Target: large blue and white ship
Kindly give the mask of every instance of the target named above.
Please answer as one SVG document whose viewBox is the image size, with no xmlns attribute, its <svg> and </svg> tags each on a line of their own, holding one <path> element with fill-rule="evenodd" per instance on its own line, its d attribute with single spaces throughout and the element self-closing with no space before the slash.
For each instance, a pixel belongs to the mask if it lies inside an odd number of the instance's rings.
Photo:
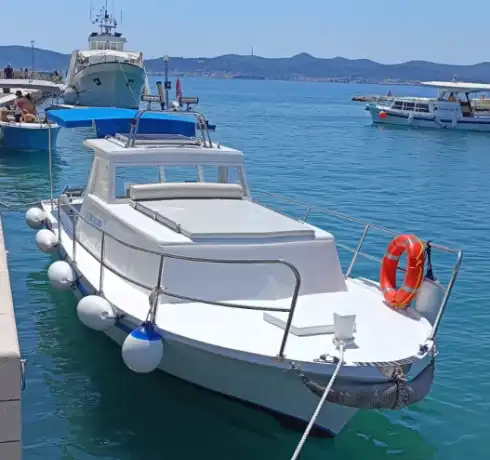
<svg viewBox="0 0 490 460">
<path fill-rule="evenodd" d="M 83 106 L 100 107 L 138 108 L 142 91 L 147 82 L 145 69 L 143 63 L 143 54 L 139 52 L 129 52 L 124 49 L 126 40 L 121 33 L 115 31 L 117 22 L 112 15 L 107 12 L 107 2 L 94 22 L 99 25 L 101 31 L 92 33 L 89 37 L 89 49 L 73 51 L 66 79 L 66 85 L 63 98 L 66 104 Z"/>
</svg>

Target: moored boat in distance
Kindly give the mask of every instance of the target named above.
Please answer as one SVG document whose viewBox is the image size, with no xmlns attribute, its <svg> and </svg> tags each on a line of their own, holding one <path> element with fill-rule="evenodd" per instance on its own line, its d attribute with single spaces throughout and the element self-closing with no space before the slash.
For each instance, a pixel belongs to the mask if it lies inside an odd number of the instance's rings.
<svg viewBox="0 0 490 460">
<path fill-rule="evenodd" d="M 413 235 L 405 235 L 328 210 L 306 205 L 304 219 L 291 218 L 261 203 L 273 194 L 263 191 L 253 193 L 261 199 L 253 199 L 245 169 L 243 152 L 211 141 L 204 116 L 196 112 L 166 113 L 164 117 L 188 117 L 170 134 L 140 134 L 137 130 L 146 117 L 149 124 L 153 113 L 139 111 L 128 133 L 83 141 L 95 153 L 87 187 L 69 188 L 56 199 L 43 200 L 40 208 L 30 208 L 25 215 L 28 226 L 38 229 L 36 243 L 43 252 L 56 253 L 61 258 L 49 267 L 48 276 L 54 288 L 73 291 L 79 298 L 77 313 L 82 323 L 109 336 L 122 347 L 122 359 L 132 371 L 144 373 L 159 369 L 191 383 L 313 425 L 333 435 L 338 433 L 359 409 L 397 409 L 421 401 L 431 389 L 434 371 L 437 332 L 461 263 L 461 251 L 422 241 Z M 311 210 L 323 211 L 330 218 L 359 225 L 362 235 L 354 250 L 338 242 L 330 232 L 306 222 Z M 455 263 L 447 287 L 435 279 L 430 262 L 438 251 L 455 255 Z M 361 250 L 372 229 L 382 232 L 391 242 L 382 260 Z M 381 282 L 353 276 L 358 257 L 381 262 Z M 398 260 L 406 248 L 408 261 L 403 287 L 396 289 Z M 345 273 L 340 265 L 338 250 L 344 248 L 354 253 Z M 62 125 L 68 111 L 49 112 Z M 288 205 L 304 203 L 286 198 Z M 198 124 L 200 132 L 188 133 Z"/>
<path fill-rule="evenodd" d="M 6 149 L 12 150 L 33 151 L 48 151 L 50 148 L 55 150 L 60 127 L 55 123 L 48 121 L 46 117 L 39 113 L 29 121 L 16 121 L 14 115 L 14 111 L 4 107 L 0 109 L 0 147 Z M 42 93 L 46 97 L 49 95 L 56 96 L 60 94 L 62 89 L 62 85 L 49 81 L 44 80 L 12 79 L 2 79 L 0 82 L 0 88 L 5 88 L 16 89 L 21 92 L 23 97 L 27 95 L 30 91 L 37 91 Z"/>
<path fill-rule="evenodd" d="M 432 82 L 421 82 L 421 86 L 437 88 L 438 92 L 437 98 L 410 97 L 396 97 L 392 98 L 380 97 L 370 102 L 366 107 L 370 114 L 374 123 L 403 126 L 479 131 L 490 131 L 490 113 L 483 105 L 479 103 L 480 99 L 470 98 L 473 94 L 490 91 L 490 84 L 469 83 L 453 81 L 448 82 L 430 81 Z"/>
<path fill-rule="evenodd" d="M 100 31 L 92 33 L 89 37 L 89 50 L 81 51 L 73 51 L 66 79 L 66 85 L 63 97 L 66 104 L 95 107 L 105 107 L 138 108 L 142 91 L 148 83 L 143 61 L 143 53 L 124 51 L 126 40 L 121 33 L 116 32 L 117 22 L 112 15 L 107 12 L 107 1 L 94 22 L 99 24 Z"/>
</svg>

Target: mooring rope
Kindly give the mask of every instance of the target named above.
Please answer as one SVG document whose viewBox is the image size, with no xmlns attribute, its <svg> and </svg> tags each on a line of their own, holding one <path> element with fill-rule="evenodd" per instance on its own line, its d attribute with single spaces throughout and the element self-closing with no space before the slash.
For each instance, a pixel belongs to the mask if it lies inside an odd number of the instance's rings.
<svg viewBox="0 0 490 460">
<path fill-rule="evenodd" d="M 332 376 L 321 398 L 309 423 L 290 460 L 297 460 L 306 441 L 325 402 L 334 382 L 336 379 L 341 367 L 344 363 L 344 344 L 340 342 L 339 347 L 339 360 Z"/>
</svg>

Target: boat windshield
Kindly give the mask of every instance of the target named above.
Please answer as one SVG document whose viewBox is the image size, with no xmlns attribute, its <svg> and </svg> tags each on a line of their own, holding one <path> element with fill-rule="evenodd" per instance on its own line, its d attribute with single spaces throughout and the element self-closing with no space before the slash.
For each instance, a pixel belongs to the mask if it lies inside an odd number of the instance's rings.
<svg viewBox="0 0 490 460">
<path fill-rule="evenodd" d="M 124 43 L 119 41 L 106 41 L 100 40 L 98 41 L 90 41 L 89 45 L 89 49 L 92 50 L 110 50 L 123 51 L 124 47 Z"/>
<path fill-rule="evenodd" d="M 115 198 L 118 199 L 128 198 L 129 186 L 137 184 L 151 184 L 164 182 L 179 183 L 191 182 L 230 183 L 235 183 L 243 185 L 240 179 L 241 174 L 240 167 L 197 166 L 142 166 L 125 165 L 115 167 Z"/>
<path fill-rule="evenodd" d="M 406 100 L 396 100 L 393 104 L 392 109 L 401 110 L 413 111 L 417 112 L 428 113 L 430 112 L 429 104 L 427 103 L 418 102 Z"/>
</svg>

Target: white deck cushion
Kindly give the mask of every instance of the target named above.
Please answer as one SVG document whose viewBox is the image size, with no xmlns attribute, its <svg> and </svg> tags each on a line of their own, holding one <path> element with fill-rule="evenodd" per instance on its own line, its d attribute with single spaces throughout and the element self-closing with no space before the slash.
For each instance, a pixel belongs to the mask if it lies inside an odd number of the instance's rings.
<svg viewBox="0 0 490 460">
<path fill-rule="evenodd" d="M 148 200 L 181 199 L 239 199 L 243 198 L 244 194 L 242 187 L 237 184 L 205 183 L 192 182 L 190 183 L 166 183 L 144 184 L 134 184 L 129 186 L 129 198 L 135 201 Z"/>
</svg>

